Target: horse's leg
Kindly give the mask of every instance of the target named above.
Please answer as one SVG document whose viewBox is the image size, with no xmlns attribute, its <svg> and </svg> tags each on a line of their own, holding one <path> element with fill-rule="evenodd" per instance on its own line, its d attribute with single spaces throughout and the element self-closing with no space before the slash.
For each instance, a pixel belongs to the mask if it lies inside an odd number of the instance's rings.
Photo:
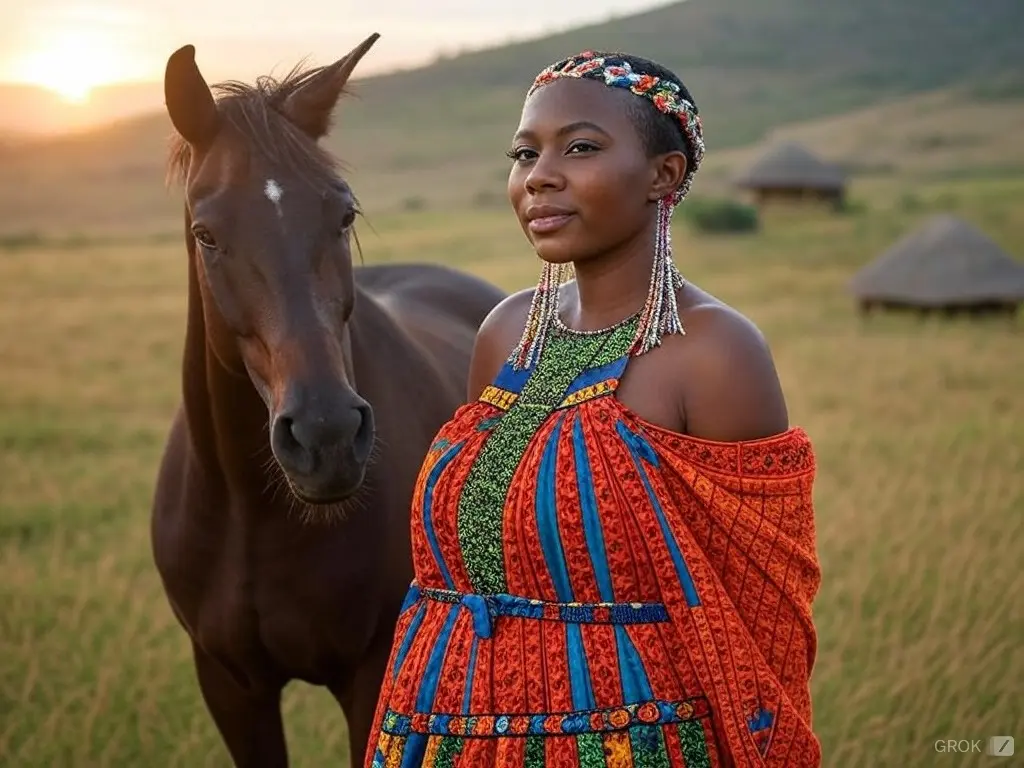
<svg viewBox="0 0 1024 768">
<path fill-rule="evenodd" d="M 381 689 L 381 684 L 390 652 L 390 637 L 388 642 L 378 642 L 378 646 L 364 660 L 343 689 L 330 689 L 343 711 L 346 720 L 350 750 L 350 768 L 363 768 L 366 749 L 375 749 L 376 745 L 367 745 Z"/>
<path fill-rule="evenodd" d="M 281 690 L 263 692 L 256 694 L 244 689 L 218 661 L 193 644 L 193 655 L 200 689 L 206 705 L 237 768 L 287 768 L 288 762 L 286 743 L 280 706 Z"/>
</svg>

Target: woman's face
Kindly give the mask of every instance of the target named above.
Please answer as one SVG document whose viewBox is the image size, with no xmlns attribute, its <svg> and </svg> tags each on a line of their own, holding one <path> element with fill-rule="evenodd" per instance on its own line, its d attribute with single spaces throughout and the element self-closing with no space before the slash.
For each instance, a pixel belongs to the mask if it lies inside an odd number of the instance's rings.
<svg viewBox="0 0 1024 768">
<path fill-rule="evenodd" d="M 514 160 L 508 182 L 508 195 L 524 231 L 541 259 L 553 263 L 579 262 L 625 247 L 638 238 L 648 239 L 653 228 L 654 202 L 672 189 L 666 187 L 663 159 L 649 157 L 628 110 L 628 99 L 638 98 L 631 93 L 593 81 L 566 78 L 544 85 L 526 101 L 510 150 Z"/>
</svg>

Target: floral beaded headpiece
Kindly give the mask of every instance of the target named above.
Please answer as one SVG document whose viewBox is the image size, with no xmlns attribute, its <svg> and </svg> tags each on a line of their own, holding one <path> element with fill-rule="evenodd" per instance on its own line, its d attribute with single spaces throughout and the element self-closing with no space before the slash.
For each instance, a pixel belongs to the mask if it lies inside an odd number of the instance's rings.
<svg viewBox="0 0 1024 768">
<path fill-rule="evenodd" d="M 685 282 L 672 260 L 671 235 L 671 219 L 674 209 L 687 195 L 705 152 L 701 121 L 695 104 L 688 99 L 679 83 L 652 75 L 634 72 L 630 61 L 623 56 L 585 51 L 543 69 L 536 77 L 527 94 L 527 99 L 541 87 L 561 78 L 591 79 L 612 87 L 625 88 L 637 96 L 648 99 L 658 111 L 674 118 L 678 123 L 691 155 L 683 180 L 676 190 L 659 201 L 658 207 L 654 257 L 648 294 L 644 306 L 637 316 L 636 330 L 629 354 L 640 355 L 659 345 L 664 334 L 685 333 L 679 318 L 676 295 Z M 561 324 L 558 310 L 560 287 L 570 274 L 572 265 L 546 262 L 533 297 L 523 333 L 510 358 L 513 368 L 522 370 L 539 362 L 550 329 Z"/>
<path fill-rule="evenodd" d="M 538 74 L 527 94 L 527 98 L 542 86 L 562 78 L 574 78 L 595 80 L 609 86 L 628 89 L 635 95 L 648 99 L 659 112 L 672 117 L 678 122 L 692 155 L 691 164 L 687 168 L 684 180 L 674 195 L 673 204 L 679 204 L 687 194 L 705 153 L 701 120 L 695 104 L 686 98 L 679 83 L 651 75 L 634 72 L 629 59 L 609 54 L 599 54 L 588 50 L 551 65 Z"/>
</svg>

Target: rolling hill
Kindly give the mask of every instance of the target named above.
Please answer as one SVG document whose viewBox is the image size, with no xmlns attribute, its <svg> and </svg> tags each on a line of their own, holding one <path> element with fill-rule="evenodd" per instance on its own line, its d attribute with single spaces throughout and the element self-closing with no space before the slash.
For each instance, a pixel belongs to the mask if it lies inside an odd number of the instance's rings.
<svg viewBox="0 0 1024 768">
<path fill-rule="evenodd" d="M 857 0 L 690 0 L 545 38 L 450 58 L 419 69 L 357 80 L 356 95 L 342 106 L 337 134 L 328 141 L 352 169 L 349 174 L 368 211 L 411 206 L 483 204 L 502 195 L 507 167 L 503 152 L 517 120 L 523 94 L 535 72 L 551 61 L 586 47 L 629 50 L 661 61 L 679 73 L 692 91 L 704 116 L 711 169 L 725 150 L 756 142 L 783 126 L 896 104 L 935 91 L 947 92 L 950 114 L 961 120 L 965 104 L 1024 101 L 1024 47 L 1019 44 L 1019 30 L 1024 27 L 1024 5 L 1018 0 L 900 0 Z M 177 194 L 162 189 L 164 150 L 170 127 L 164 114 L 129 119 L 98 131 L 0 149 L 0 233 L 31 229 L 73 231 L 174 228 Z M 353 40 L 369 30 L 353 30 Z"/>
</svg>

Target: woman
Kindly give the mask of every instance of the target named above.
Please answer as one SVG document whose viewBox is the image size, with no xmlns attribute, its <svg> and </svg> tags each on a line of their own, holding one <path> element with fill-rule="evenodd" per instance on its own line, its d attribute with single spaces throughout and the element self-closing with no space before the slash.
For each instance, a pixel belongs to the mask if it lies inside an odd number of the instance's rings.
<svg viewBox="0 0 1024 768">
<path fill-rule="evenodd" d="M 810 608 L 819 583 L 811 493 L 815 462 L 807 435 L 788 425 L 787 410 L 769 350 L 757 329 L 745 317 L 683 279 L 673 265 L 669 234 L 671 212 L 687 193 L 704 153 L 700 122 L 690 94 L 670 71 L 637 57 L 586 52 L 545 69 L 529 91 L 510 153 L 509 200 L 544 266 L 539 286 L 505 299 L 480 327 L 470 375 L 469 400 L 440 431 L 423 465 L 415 496 L 412 524 L 416 578 L 399 618 L 365 766 L 817 766 L 821 749 L 811 727 L 809 680 L 817 643 Z"/>
</svg>

